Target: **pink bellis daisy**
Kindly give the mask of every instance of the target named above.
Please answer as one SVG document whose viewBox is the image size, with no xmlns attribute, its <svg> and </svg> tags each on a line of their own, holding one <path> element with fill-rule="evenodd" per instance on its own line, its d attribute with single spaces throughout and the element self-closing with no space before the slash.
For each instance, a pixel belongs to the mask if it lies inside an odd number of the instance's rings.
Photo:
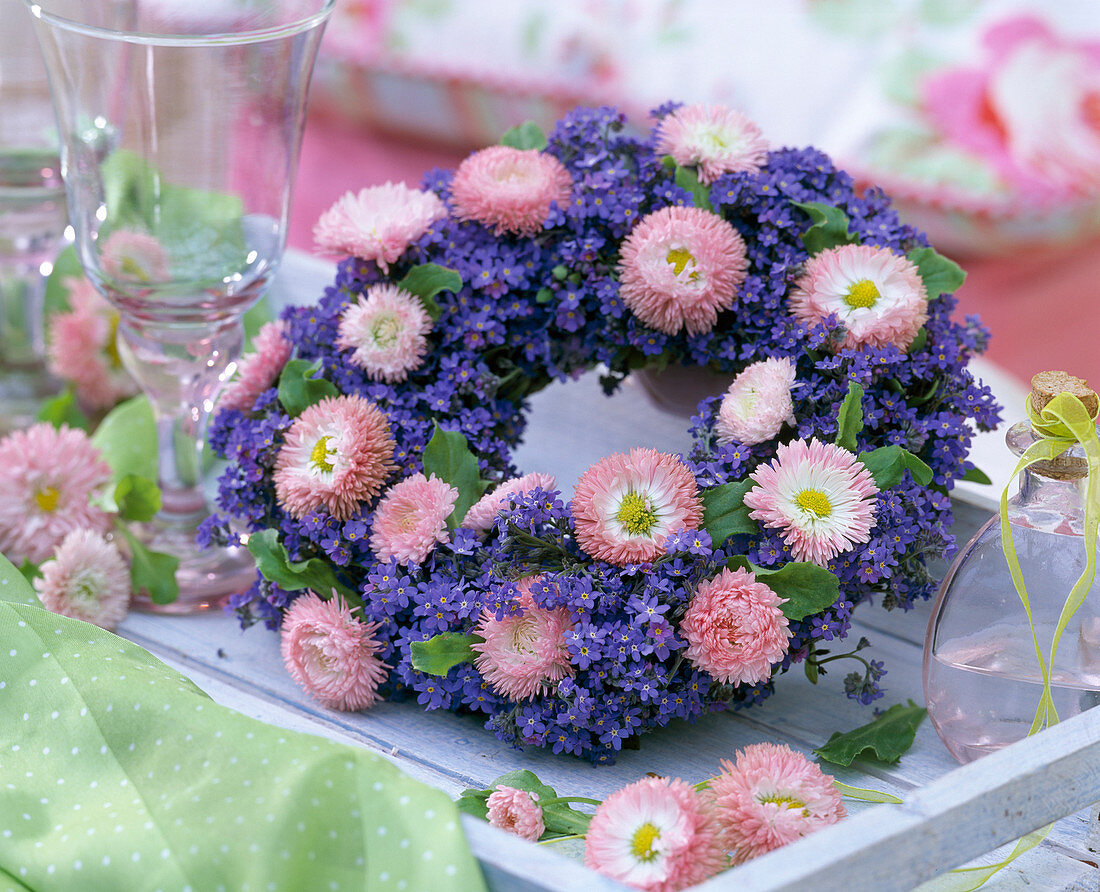
<svg viewBox="0 0 1100 892">
<path fill-rule="evenodd" d="M 427 336 L 431 329 L 431 321 L 420 300 L 408 292 L 391 284 L 379 284 L 372 287 L 345 310 L 340 320 L 336 343 L 339 348 L 353 351 L 349 359 L 351 364 L 363 369 L 371 380 L 393 383 L 406 380 L 408 373 L 421 365 L 427 350 Z"/>
<path fill-rule="evenodd" d="M 129 570 L 117 547 L 94 530 L 78 529 L 68 533 L 55 551 L 54 557 L 41 565 L 41 576 L 34 580 L 34 586 L 44 607 L 58 614 L 92 623 L 111 631 L 126 617 L 131 593 Z"/>
<path fill-rule="evenodd" d="M 84 432 L 63 425 L 57 430 L 47 423 L 39 423 L 25 430 L 13 432 L 0 441 L 0 551 L 18 566 L 25 559 L 35 563 L 45 560 L 72 530 L 85 529 L 105 534 L 110 527 L 110 518 L 102 509 L 89 503 L 90 497 L 110 481 L 110 469 Z"/>
<path fill-rule="evenodd" d="M 633 448 L 628 455 L 617 453 L 606 457 L 589 468 L 577 483 L 571 507 L 578 542 L 584 551 L 595 558 L 619 565 L 649 561 L 663 554 L 665 541 L 670 533 L 683 529 L 698 529 L 702 521 L 702 503 L 694 476 L 678 457 L 648 448 Z"/>
<path fill-rule="evenodd" d="M 533 842 L 537 842 L 545 831 L 545 825 L 541 807 L 538 804 L 538 794 L 500 784 L 487 798 L 488 820 L 491 826 L 496 827 Z"/>
<path fill-rule="evenodd" d="M 386 492 L 376 508 L 370 541 L 370 546 L 381 562 L 395 557 L 401 564 L 421 563 L 437 544 L 448 540 L 447 520 L 453 512 L 459 491 L 433 474 L 428 479 L 421 472 L 398 482 Z"/>
<path fill-rule="evenodd" d="M 678 779 L 647 776 L 610 795 L 598 808 L 592 818 L 586 837 L 585 862 L 588 867 L 624 883 L 649 892 L 672 892 L 695 885 L 722 870 L 726 865 L 711 807 L 690 785 Z"/>
<path fill-rule="evenodd" d="M 390 667 L 376 656 L 382 647 L 375 637 L 379 623 L 365 623 L 353 616 L 353 612 L 334 591 L 332 600 L 323 600 L 311 591 L 294 600 L 284 616 L 281 629 L 281 653 L 289 674 L 305 691 L 325 707 L 345 711 L 357 711 L 371 706 L 379 700 L 378 688 Z"/>
<path fill-rule="evenodd" d="M 436 222 L 448 216 L 446 206 L 434 192 L 412 189 L 402 183 L 389 183 L 365 188 L 357 194 L 348 192 L 321 216 L 314 228 L 315 242 L 323 251 L 334 254 L 347 254 L 375 262 L 383 272 L 388 272 L 389 265 L 395 261 Z"/>
<path fill-rule="evenodd" d="M 323 508 L 339 520 L 346 520 L 356 512 L 362 503 L 374 497 L 395 467 L 392 456 L 395 444 L 385 414 L 372 403 L 359 396 L 329 397 L 305 409 L 288 430 L 276 461 L 274 479 L 278 503 L 293 516 L 299 519 L 312 510 Z"/>
<path fill-rule="evenodd" d="M 736 754 L 736 765 L 723 759 L 721 773 L 711 781 L 705 796 L 713 801 L 720 832 L 734 864 L 739 864 L 814 832 L 845 817 L 846 811 L 831 777 L 822 773 L 818 765 L 784 745 L 761 743 L 748 746 Z"/>
<path fill-rule="evenodd" d="M 690 105 L 679 108 L 663 118 L 657 129 L 657 151 L 671 156 L 680 166 L 696 166 L 699 181 L 708 185 L 725 173 L 738 172 L 755 173 L 765 163 L 768 145 L 759 126 L 737 111 L 721 106 Z"/>
<path fill-rule="evenodd" d="M 109 235 L 102 244 L 100 261 L 104 272 L 109 279 L 121 282 L 145 284 L 167 280 L 169 273 L 169 256 L 161 244 L 153 235 L 129 230 L 116 230 Z"/>
<path fill-rule="evenodd" d="M 49 319 L 48 367 L 54 375 L 71 383 L 78 401 L 86 408 L 93 411 L 110 408 L 122 399 L 135 395 L 139 389 L 123 366 L 115 343 L 119 314 L 86 278 L 68 279 L 70 311 L 52 314 Z"/>
<path fill-rule="evenodd" d="M 499 619 L 489 609 L 482 612 L 476 634 L 484 640 L 472 646 L 479 653 L 475 660 L 475 666 L 494 691 L 515 701 L 527 700 L 546 692 L 550 685 L 573 673 L 564 634 L 572 628 L 568 608 L 548 609 L 538 606 L 531 595 L 531 588 L 541 577 L 529 577 L 517 582 L 519 611 Z"/>
<path fill-rule="evenodd" d="M 555 477 L 549 474 L 535 472 L 503 482 L 500 486 L 485 495 L 469 509 L 460 526 L 464 528 L 484 532 L 492 528 L 498 513 L 507 509 L 512 498 L 522 496 L 536 488 L 548 492 L 553 491 L 556 484 Z"/>
<path fill-rule="evenodd" d="M 800 321 L 811 326 L 821 322 L 834 313 L 847 332 L 841 347 L 854 348 L 865 345 L 873 347 L 893 346 L 906 350 L 928 318 L 926 289 L 915 265 L 887 248 L 850 244 L 826 250 L 809 259 L 790 296 L 791 313 Z"/>
<path fill-rule="evenodd" d="M 263 324 L 253 341 L 253 351 L 241 358 L 238 363 L 236 377 L 220 397 L 219 407 L 249 412 L 260 395 L 273 386 L 290 356 L 293 347 L 287 336 L 287 325 L 282 320 Z"/>
<path fill-rule="evenodd" d="M 756 485 L 744 496 L 744 504 L 752 509 L 749 515 L 767 527 L 780 530 L 796 561 L 809 561 L 822 566 L 838 554 L 868 540 L 875 521 L 875 497 L 879 491 L 865 465 L 846 449 L 814 439 L 807 443 L 804 439 L 779 445 L 774 461 L 759 466 L 750 476 Z"/>
<path fill-rule="evenodd" d="M 673 206 L 662 209 L 643 217 L 622 244 L 619 263 L 620 293 L 625 304 L 644 324 L 667 334 L 675 334 L 683 328 L 690 334 L 698 334 L 711 330 L 716 325 L 718 312 L 732 307 L 747 270 L 745 241 L 726 220 L 702 208 Z"/>
<path fill-rule="evenodd" d="M 733 571 L 724 568 L 715 578 L 699 583 L 680 624 L 680 632 L 689 645 L 683 656 L 693 665 L 709 674 L 718 681 L 726 684 L 757 683 L 770 678 L 772 665 L 783 658 L 788 648 L 788 621 L 779 606 L 784 602 L 769 586 L 756 580 L 753 573 L 740 569 Z"/>
<path fill-rule="evenodd" d="M 793 361 L 786 357 L 767 359 L 750 365 L 737 375 L 721 402 L 715 427 L 716 439 L 721 445 L 735 442 L 745 445 L 754 445 L 774 438 L 786 423 L 793 424 L 795 419 L 791 393 L 796 373 Z"/>
<path fill-rule="evenodd" d="M 507 233 L 532 235 L 543 227 L 553 203 L 564 205 L 570 197 L 572 186 L 570 174 L 557 158 L 536 150 L 522 150 L 505 146 L 493 146 L 471 154 L 459 165 L 451 184 L 451 192 L 456 218 L 478 222 L 490 229 L 498 236 Z"/>
</svg>

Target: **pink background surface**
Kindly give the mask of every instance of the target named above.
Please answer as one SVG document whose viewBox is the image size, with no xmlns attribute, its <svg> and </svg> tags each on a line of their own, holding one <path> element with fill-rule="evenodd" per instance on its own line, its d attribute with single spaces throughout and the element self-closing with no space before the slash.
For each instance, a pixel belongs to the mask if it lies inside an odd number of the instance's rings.
<svg viewBox="0 0 1100 892">
<path fill-rule="evenodd" d="M 1100 385 L 1100 348 L 1097 343 L 1100 294 L 1100 240 L 1053 252 L 1023 252 L 1008 258 L 959 259 L 969 275 L 959 294 L 959 314 L 978 313 L 994 334 L 986 357 L 1025 382 L 1040 369 L 1062 369 Z M 414 143 L 404 138 L 372 133 L 357 126 L 313 116 L 306 128 L 289 236 L 291 247 L 312 252 L 312 226 L 320 215 L 344 192 L 392 180 L 418 185 L 424 172 L 435 166 L 454 168 L 466 154 L 454 148 Z"/>
</svg>

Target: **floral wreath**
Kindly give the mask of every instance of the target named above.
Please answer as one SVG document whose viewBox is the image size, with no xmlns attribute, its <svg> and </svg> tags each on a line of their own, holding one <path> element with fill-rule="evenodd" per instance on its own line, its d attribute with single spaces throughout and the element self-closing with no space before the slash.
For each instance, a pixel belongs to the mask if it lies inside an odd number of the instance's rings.
<svg viewBox="0 0 1100 892">
<path fill-rule="evenodd" d="M 282 650 L 290 673 L 325 706 L 357 711 L 384 697 L 481 715 L 500 739 L 607 761 L 645 730 L 766 699 L 778 675 L 800 662 L 813 682 L 841 655 L 861 663 L 843 682 L 848 696 L 869 703 L 881 695 L 882 664 L 851 653 L 830 655 L 824 644 L 847 636 L 853 607 L 868 600 L 907 609 L 935 588 L 925 562 L 952 549 L 949 489 L 967 474 L 971 424 L 986 430 L 999 421 L 992 394 L 965 369 L 989 337 L 976 318 L 950 319 L 963 272 L 899 219 L 879 190 L 858 194 L 850 178 L 816 149 L 769 149 L 757 127 L 732 110 L 670 104 L 655 110 L 652 132 L 634 136 L 617 110 L 578 108 L 545 136 L 528 124 L 449 171 L 431 171 L 421 191 L 392 183 L 345 195 L 316 225 L 318 245 L 345 258 L 318 305 L 289 308 L 264 331 L 223 401 L 209 440 L 230 463 L 219 483 L 220 516 L 205 524 L 205 539 L 223 544 L 243 525 L 261 575 L 250 591 L 231 602 L 243 623 L 282 627 Z M 704 367 L 734 379 L 727 392 L 701 401 L 691 427 L 693 448 L 683 457 L 641 448 L 606 457 L 586 471 L 568 502 L 548 474 L 519 475 L 510 454 L 523 435 L 528 394 L 598 366 L 609 393 L 634 369 L 672 364 Z"/>
</svg>

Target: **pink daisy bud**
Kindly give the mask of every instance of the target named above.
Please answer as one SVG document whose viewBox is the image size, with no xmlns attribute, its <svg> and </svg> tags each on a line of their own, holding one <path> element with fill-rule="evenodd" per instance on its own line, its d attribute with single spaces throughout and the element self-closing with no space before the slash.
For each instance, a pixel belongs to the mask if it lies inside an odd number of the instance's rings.
<svg viewBox="0 0 1100 892">
<path fill-rule="evenodd" d="M 105 629 L 112 630 L 126 617 L 131 593 L 131 586 L 128 568 L 117 547 L 92 529 L 79 529 L 68 533 L 55 551 L 54 558 L 41 564 L 42 576 L 34 579 L 34 586 L 44 607 L 58 614 L 92 623 Z"/>
<path fill-rule="evenodd" d="M 788 357 L 768 359 L 754 363 L 744 369 L 735 379 L 721 402 L 715 427 L 716 441 L 721 444 L 735 442 L 745 445 L 754 445 L 774 438 L 784 425 L 795 421 L 791 390 L 795 380 L 795 365 Z"/>
<path fill-rule="evenodd" d="M 427 336 L 432 326 L 431 320 L 419 299 L 403 289 L 387 284 L 380 284 L 372 287 L 344 312 L 340 320 L 336 344 L 340 348 L 354 351 L 348 361 L 365 371 L 370 379 L 392 383 L 406 380 L 408 373 L 421 365 L 427 350 Z"/>
<path fill-rule="evenodd" d="M 288 430 L 276 461 L 274 479 L 278 502 L 292 516 L 300 518 L 310 511 L 323 508 L 339 520 L 346 520 L 356 513 L 364 502 L 376 496 L 386 479 L 396 468 L 392 458 L 395 445 L 385 414 L 372 403 L 360 396 L 341 396 L 327 398 L 305 409 Z"/>
<path fill-rule="evenodd" d="M 101 261 L 104 273 L 111 279 L 121 282 L 149 283 L 167 280 L 169 275 L 169 258 L 164 248 L 156 238 L 149 234 L 126 230 L 116 230 L 107 237 L 102 246 Z"/>
<path fill-rule="evenodd" d="M 508 508 L 512 498 L 524 495 L 536 488 L 549 492 L 554 490 L 556 483 L 554 475 L 536 472 L 506 481 L 492 491 L 486 494 L 470 508 L 460 525 L 463 528 L 484 532 L 492 528 L 498 514 Z"/>
<path fill-rule="evenodd" d="M 138 387 L 123 366 L 117 349 L 116 338 L 119 315 L 86 278 L 68 279 L 70 311 L 52 314 L 49 318 L 49 344 L 47 354 L 48 367 L 53 374 L 71 383 L 77 398 L 82 405 L 93 411 L 110 408 L 119 401 L 137 393 Z"/>
<path fill-rule="evenodd" d="M 538 804 L 539 795 L 504 785 L 500 785 L 488 796 L 488 822 L 493 826 L 536 843 L 545 831 L 545 825 L 541 807 Z"/>
<path fill-rule="evenodd" d="M 683 780 L 660 777 L 645 777 L 608 796 L 593 815 L 586 837 L 585 862 L 588 867 L 633 887 L 651 892 L 674 892 L 697 884 L 721 871 L 727 864 L 710 803 Z"/>
<path fill-rule="evenodd" d="M 50 424 L 40 423 L 25 430 L 13 432 L 0 441 L 0 551 L 18 565 L 25 559 L 35 563 L 43 562 L 71 531 L 83 529 L 105 534 L 110 528 L 110 517 L 100 508 L 89 503 L 90 498 L 109 482 L 112 472 L 84 432 L 64 426 L 56 430 Z"/>
<path fill-rule="evenodd" d="M 274 385 L 292 352 L 292 345 L 287 336 L 287 325 L 282 320 L 263 324 L 253 341 L 253 351 L 239 359 L 235 378 L 219 399 L 220 408 L 234 409 L 244 412 L 250 411 L 260 395 Z"/>
<path fill-rule="evenodd" d="M 377 657 L 382 645 L 374 637 L 379 627 L 379 623 L 365 623 L 352 616 L 353 612 L 334 591 L 332 600 L 323 600 L 311 591 L 295 599 L 284 616 L 281 629 L 281 653 L 288 672 L 301 687 L 325 707 L 345 711 L 357 711 L 371 706 L 380 699 L 378 689 L 390 667 Z"/>
<path fill-rule="evenodd" d="M 834 313 L 847 331 L 842 347 L 855 348 L 862 346 L 882 347 L 891 344 L 903 350 L 907 349 L 928 318 L 926 290 L 916 266 L 907 259 L 893 253 L 889 248 L 850 244 L 823 251 L 810 259 L 789 298 L 792 316 L 808 325 L 818 324 Z"/>
<path fill-rule="evenodd" d="M 736 765 L 722 759 L 722 772 L 711 781 L 704 795 L 713 802 L 723 842 L 731 853 L 733 863 L 738 864 L 775 849 L 842 819 L 847 814 L 831 776 L 823 774 L 819 766 L 784 745 L 761 743 L 748 746 L 736 754 Z"/>
<path fill-rule="evenodd" d="M 546 692 L 552 684 L 574 674 L 564 636 L 572 628 L 568 608 L 548 609 L 538 606 L 531 595 L 531 589 L 542 577 L 528 577 L 517 582 L 519 611 L 497 619 L 492 611 L 483 611 L 475 634 L 484 640 L 472 646 L 479 653 L 475 660 L 475 666 L 494 691 L 514 701 L 527 700 Z"/>
<path fill-rule="evenodd" d="M 778 445 L 776 458 L 770 463 L 760 465 L 750 476 L 756 485 L 744 496 L 744 504 L 751 509 L 750 516 L 767 527 L 778 529 L 796 561 L 809 561 L 824 567 L 836 555 L 868 540 L 875 521 L 875 497 L 879 491 L 866 467 L 855 455 L 841 447 L 813 439 L 808 443 L 804 440 Z"/>
<path fill-rule="evenodd" d="M 788 649 L 788 621 L 779 606 L 785 602 L 768 586 L 756 580 L 753 573 L 740 569 L 733 571 L 724 568 L 714 579 L 699 584 L 680 624 L 680 632 L 689 645 L 683 656 L 693 665 L 709 674 L 717 681 L 728 684 L 753 684 L 769 679 L 773 663 L 781 661 Z"/>
<path fill-rule="evenodd" d="M 620 294 L 627 307 L 647 326 L 667 334 L 675 334 L 683 328 L 690 334 L 699 334 L 710 330 L 717 324 L 718 312 L 732 308 L 747 271 L 748 264 L 744 240 L 732 225 L 717 215 L 699 208 L 670 206 L 649 214 L 640 221 L 622 244 L 619 264 Z"/>
<path fill-rule="evenodd" d="M 384 273 L 415 242 L 428 231 L 435 222 L 448 216 L 446 206 L 435 193 L 412 189 L 402 183 L 387 182 L 383 185 L 364 188 L 357 194 L 347 193 L 322 215 L 314 228 L 315 242 L 322 251 L 335 254 L 349 254 L 365 260 L 374 261 Z"/>
<path fill-rule="evenodd" d="M 680 108 L 663 118 L 656 131 L 657 151 L 671 156 L 680 166 L 696 166 L 700 183 L 709 184 L 725 173 L 738 172 L 755 173 L 765 163 L 768 145 L 759 127 L 739 112 L 720 106 L 689 105 Z"/>
<path fill-rule="evenodd" d="M 429 479 L 419 472 L 395 484 L 383 497 L 376 508 L 370 541 L 370 546 L 380 561 L 396 558 L 401 564 L 421 563 L 437 544 L 448 541 L 447 519 L 453 512 L 459 491 L 433 474 Z"/>
<path fill-rule="evenodd" d="M 633 448 L 628 455 L 616 453 L 589 467 L 576 485 L 571 511 L 575 522 L 577 540 L 583 550 L 595 558 L 619 565 L 653 560 L 665 552 L 664 544 L 669 534 L 682 529 L 698 529 L 702 521 L 702 503 L 694 476 L 678 457 L 647 448 Z"/>
<path fill-rule="evenodd" d="M 471 154 L 461 163 L 452 180 L 451 191 L 455 214 L 459 219 L 475 221 L 491 229 L 497 237 L 505 232 L 530 236 L 543 227 L 553 203 L 564 205 L 570 197 L 572 186 L 570 174 L 557 158 L 536 150 L 522 150 L 505 146 L 493 146 Z"/>
</svg>

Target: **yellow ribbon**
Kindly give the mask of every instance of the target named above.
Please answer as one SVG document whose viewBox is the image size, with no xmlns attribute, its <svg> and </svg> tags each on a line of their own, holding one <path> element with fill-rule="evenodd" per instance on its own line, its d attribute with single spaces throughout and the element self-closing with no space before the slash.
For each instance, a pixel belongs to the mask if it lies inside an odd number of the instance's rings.
<svg viewBox="0 0 1100 892">
<path fill-rule="evenodd" d="M 1091 588 L 1096 574 L 1096 547 L 1100 515 L 1100 443 L 1096 430 L 1096 415 L 1089 413 L 1079 398 L 1064 392 L 1055 396 L 1040 412 L 1036 412 L 1028 399 L 1026 409 L 1032 427 L 1042 438 L 1027 448 L 1017 464 L 1012 476 L 1039 462 L 1053 460 L 1075 445 L 1081 445 L 1086 454 L 1087 470 L 1084 529 L 1085 567 L 1066 599 L 1052 639 L 1049 659 L 1045 658 L 1036 631 L 1030 603 L 1011 532 L 1008 513 L 1008 493 L 1011 479 L 1002 492 L 1000 500 L 1000 526 L 1003 548 L 1013 582 L 1026 614 L 1040 668 L 1043 686 L 1040 702 L 1028 736 L 1059 721 L 1051 690 L 1051 678 L 1058 648 L 1063 632 Z"/>
</svg>

